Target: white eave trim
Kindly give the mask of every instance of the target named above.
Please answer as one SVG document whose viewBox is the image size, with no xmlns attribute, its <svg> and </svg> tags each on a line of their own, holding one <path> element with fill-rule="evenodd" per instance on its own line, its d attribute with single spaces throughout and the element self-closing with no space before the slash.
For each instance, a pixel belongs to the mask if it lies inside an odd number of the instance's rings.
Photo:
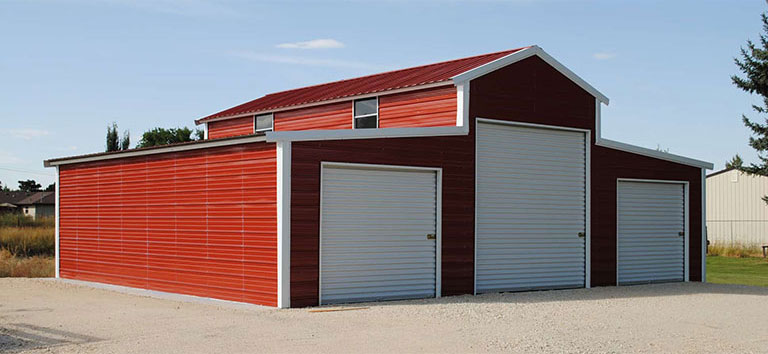
<svg viewBox="0 0 768 354">
<path fill-rule="evenodd" d="M 44 161 L 44 167 L 50 167 L 71 164 L 107 160 L 168 153 L 202 149 L 250 143 L 267 141 L 263 134 L 258 136 L 251 136 L 240 138 L 231 138 L 174 146 L 155 148 L 143 150 L 128 150 L 123 152 L 100 155 L 55 159 Z"/>
<path fill-rule="evenodd" d="M 713 164 L 709 162 L 694 159 L 682 156 L 651 149 L 641 147 L 599 137 L 596 141 L 596 145 L 617 150 L 623 151 L 654 158 L 705 169 L 713 169 Z"/>
<path fill-rule="evenodd" d="M 469 70 L 453 77 L 452 79 L 457 85 L 487 74 L 506 66 L 535 55 L 539 57 L 590 94 L 602 102 L 607 105 L 609 102 L 609 98 L 600 92 L 572 71 L 559 62 L 539 47 L 535 45 L 518 51 L 488 63 Z"/>
<path fill-rule="evenodd" d="M 450 136 L 467 135 L 468 131 L 464 127 L 454 126 L 448 127 L 403 128 L 356 129 L 324 130 L 298 131 L 288 131 L 266 132 L 266 142 L 289 141 L 308 141 L 331 140 L 374 139 L 372 138 L 396 138 L 419 137 Z"/>
<path fill-rule="evenodd" d="M 274 113 L 300 109 L 313 107 L 368 98 L 376 97 L 407 92 L 454 85 L 453 81 L 441 81 L 432 83 L 425 84 L 389 90 L 357 95 L 343 97 L 335 99 L 312 102 L 304 104 L 288 106 L 272 109 L 262 110 L 227 116 L 217 117 L 203 121 L 204 117 L 195 121 L 196 125 L 224 120 L 240 118 L 269 113 Z"/>
</svg>

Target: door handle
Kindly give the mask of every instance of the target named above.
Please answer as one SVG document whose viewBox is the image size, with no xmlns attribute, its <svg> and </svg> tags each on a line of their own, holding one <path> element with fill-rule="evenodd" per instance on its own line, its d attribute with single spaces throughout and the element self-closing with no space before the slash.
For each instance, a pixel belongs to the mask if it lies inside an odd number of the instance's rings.
<svg viewBox="0 0 768 354">
<path fill-rule="evenodd" d="M 578 235 L 579 238 L 585 238 L 586 235 L 585 232 L 579 232 Z"/>
<path fill-rule="evenodd" d="M 680 237 L 684 237 L 685 236 L 685 232 L 682 231 L 678 233 L 679 238 Z"/>
<path fill-rule="evenodd" d="M 435 234 L 429 233 L 431 234 L 427 234 L 426 237 L 429 240 L 435 240 L 436 238 L 436 234 Z"/>
</svg>

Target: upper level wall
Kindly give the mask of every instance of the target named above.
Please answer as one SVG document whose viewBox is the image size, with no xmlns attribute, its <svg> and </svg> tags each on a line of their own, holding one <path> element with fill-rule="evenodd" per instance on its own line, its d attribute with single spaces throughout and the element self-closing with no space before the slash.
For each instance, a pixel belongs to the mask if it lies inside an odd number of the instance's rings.
<svg viewBox="0 0 768 354">
<path fill-rule="evenodd" d="M 252 116 L 244 117 L 212 122 L 208 123 L 208 138 L 212 139 L 243 135 L 249 135 L 254 133 L 254 121 Z"/>
<path fill-rule="evenodd" d="M 379 96 L 379 128 L 385 128 L 452 126 L 456 124 L 457 95 L 455 86 L 449 84 L 442 87 Z M 353 100 L 343 102 L 333 103 L 278 112 L 274 114 L 274 131 L 321 130 L 352 129 L 353 125 Z M 248 135 L 254 132 L 252 116 L 229 119 L 208 123 L 208 138 L 212 139 L 240 135 Z"/>
<path fill-rule="evenodd" d="M 352 106 L 351 102 L 341 102 L 318 106 L 286 111 L 275 113 L 274 131 L 313 130 L 352 129 Z"/>
<path fill-rule="evenodd" d="M 451 126 L 456 125 L 457 105 L 457 91 L 455 85 L 428 89 L 398 94 L 383 96 L 379 97 L 379 128 L 422 127 Z"/>
</svg>

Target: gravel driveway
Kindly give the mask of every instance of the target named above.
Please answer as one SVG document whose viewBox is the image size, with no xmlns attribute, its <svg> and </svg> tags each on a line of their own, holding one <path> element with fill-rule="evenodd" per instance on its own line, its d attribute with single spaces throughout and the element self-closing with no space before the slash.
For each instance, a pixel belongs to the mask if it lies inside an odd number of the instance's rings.
<svg viewBox="0 0 768 354">
<path fill-rule="evenodd" d="M 312 312 L 308 309 L 279 310 L 238 304 L 154 298 L 43 279 L 0 279 L 0 352 L 90 353 L 119 352 L 143 353 L 330 352 L 621 352 L 768 352 L 768 288 L 693 283 L 653 285 L 450 297 L 436 299 L 349 305 L 368 308 L 334 312 Z"/>
</svg>

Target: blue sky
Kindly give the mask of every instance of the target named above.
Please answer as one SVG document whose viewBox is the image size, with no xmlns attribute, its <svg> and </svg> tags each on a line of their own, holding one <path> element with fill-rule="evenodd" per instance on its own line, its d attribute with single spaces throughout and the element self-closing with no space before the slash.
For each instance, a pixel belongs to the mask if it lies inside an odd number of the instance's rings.
<svg viewBox="0 0 768 354">
<path fill-rule="evenodd" d="M 193 126 L 195 119 L 271 92 L 421 64 L 537 44 L 612 99 L 610 106 L 603 108 L 603 137 L 711 161 L 718 168 L 737 152 L 750 162 L 758 155 L 747 145 L 749 133 L 739 120 L 756 100 L 732 86 L 729 76 L 738 72 L 732 60 L 746 40 L 760 34 L 759 14 L 768 8 L 764 1 L 552 1 L 544 0 L 478 1 L 276 1 L 264 2 L 197 0 L 5 0 L 0 5 L 0 182 L 14 186 L 19 179 L 34 178 L 44 186 L 54 181 L 54 170 L 42 168 L 42 159 L 103 151 L 106 126 L 112 121 L 131 132 L 134 144 L 145 130 L 155 127 Z"/>
</svg>

